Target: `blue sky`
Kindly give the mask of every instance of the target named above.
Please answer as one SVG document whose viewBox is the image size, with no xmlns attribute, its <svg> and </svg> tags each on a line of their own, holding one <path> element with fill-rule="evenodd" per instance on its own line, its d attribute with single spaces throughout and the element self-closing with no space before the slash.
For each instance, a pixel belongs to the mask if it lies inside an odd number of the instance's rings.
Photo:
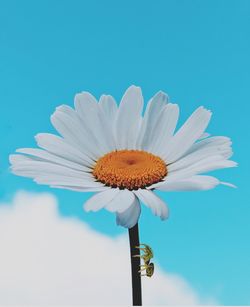
<svg viewBox="0 0 250 307">
<path fill-rule="evenodd" d="M 146 101 L 160 89 L 168 93 L 172 101 L 180 105 L 182 123 L 196 107 L 203 105 L 213 111 L 213 117 L 207 132 L 216 135 L 226 135 L 232 137 L 234 152 L 233 159 L 239 162 L 239 168 L 214 172 L 219 178 L 237 185 L 238 189 L 221 187 L 205 192 L 167 193 L 161 194 L 170 207 L 170 219 L 162 223 L 145 208 L 140 220 L 141 240 L 151 245 L 161 266 L 169 272 L 182 274 L 201 295 L 216 297 L 221 304 L 232 305 L 250 304 L 250 249 L 249 242 L 250 194 L 248 186 L 250 147 L 248 143 L 249 135 L 249 102 L 250 2 L 241 0 L 235 1 L 212 0 L 112 1 L 86 1 L 70 0 L 16 1 L 0 1 L 0 79 L 1 83 L 0 96 L 1 109 L 0 134 L 1 139 L 0 174 L 0 201 L 10 200 L 18 189 L 33 191 L 51 191 L 58 197 L 61 215 L 74 216 L 87 222 L 96 230 L 114 236 L 127 231 L 115 225 L 115 217 L 108 212 L 86 213 L 82 210 L 82 204 L 91 195 L 58 190 L 36 185 L 29 179 L 16 177 L 9 172 L 8 155 L 20 147 L 35 147 L 34 135 L 40 132 L 55 132 L 48 119 L 57 105 L 64 104 L 73 105 L 74 94 L 85 89 L 98 97 L 103 93 L 111 93 L 118 101 L 127 87 L 132 84 L 141 86 Z"/>
</svg>

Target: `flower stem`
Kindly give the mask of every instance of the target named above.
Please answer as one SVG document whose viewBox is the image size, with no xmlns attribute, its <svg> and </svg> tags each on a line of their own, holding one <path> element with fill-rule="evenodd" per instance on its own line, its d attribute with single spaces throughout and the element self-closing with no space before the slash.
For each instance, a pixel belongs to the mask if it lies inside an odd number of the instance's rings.
<svg viewBox="0 0 250 307">
<path fill-rule="evenodd" d="M 140 258 L 138 257 L 132 257 L 135 255 L 139 255 L 139 250 L 135 247 L 140 245 L 139 241 L 138 222 L 135 226 L 129 229 L 130 250 L 131 262 L 132 283 L 133 306 L 142 306 L 141 282 L 141 275 L 138 271 L 140 270 Z"/>
</svg>

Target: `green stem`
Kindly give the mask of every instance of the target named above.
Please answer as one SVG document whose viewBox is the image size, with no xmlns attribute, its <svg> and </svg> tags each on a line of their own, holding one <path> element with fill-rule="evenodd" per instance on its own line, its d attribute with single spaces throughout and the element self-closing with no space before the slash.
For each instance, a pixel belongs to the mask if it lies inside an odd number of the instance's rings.
<svg viewBox="0 0 250 307">
<path fill-rule="evenodd" d="M 129 229 L 130 250 L 131 262 L 132 285 L 132 287 L 133 306 L 142 306 L 142 302 L 141 283 L 141 275 L 138 271 L 140 270 L 140 258 L 138 257 L 133 257 L 134 255 L 138 255 L 139 251 L 139 250 L 135 247 L 140 245 L 139 239 L 138 222 L 135 226 Z"/>
</svg>

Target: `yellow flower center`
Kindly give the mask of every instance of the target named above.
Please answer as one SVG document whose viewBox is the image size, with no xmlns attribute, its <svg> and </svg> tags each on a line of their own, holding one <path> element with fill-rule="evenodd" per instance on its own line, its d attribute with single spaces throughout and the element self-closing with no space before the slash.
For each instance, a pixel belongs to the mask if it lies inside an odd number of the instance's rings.
<svg viewBox="0 0 250 307">
<path fill-rule="evenodd" d="M 161 181 L 167 174 L 167 168 L 165 162 L 159 157 L 147 152 L 138 150 L 117 150 L 109 153 L 98 159 L 93 169 L 93 174 L 97 180 L 105 184 L 114 188 L 117 187 L 121 189 L 137 190 L 139 188 L 144 188 L 154 183 Z"/>
</svg>

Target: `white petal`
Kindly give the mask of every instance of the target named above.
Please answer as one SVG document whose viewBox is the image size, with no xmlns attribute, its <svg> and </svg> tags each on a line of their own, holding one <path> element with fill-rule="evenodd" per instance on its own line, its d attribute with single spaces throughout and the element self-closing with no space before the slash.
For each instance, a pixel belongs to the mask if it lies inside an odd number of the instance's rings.
<svg viewBox="0 0 250 307">
<path fill-rule="evenodd" d="M 114 149 L 114 144 L 112 144 L 112 147 L 109 147 L 112 137 L 107 130 L 107 122 L 106 117 L 100 114 L 99 106 L 96 102 L 89 105 L 85 103 L 85 99 L 81 97 L 83 96 L 85 97 L 84 93 L 82 94 L 77 94 L 75 97 L 75 104 L 79 107 L 80 104 L 80 111 L 78 108 L 78 112 L 74 110 L 68 106 L 63 105 L 57 108 L 57 112 L 62 112 L 71 117 L 78 131 L 75 132 L 76 134 L 80 132 L 81 134 L 80 138 L 83 142 L 84 150 L 87 150 L 91 153 L 96 151 L 96 148 L 103 153 L 105 153 Z"/>
<path fill-rule="evenodd" d="M 118 111 L 117 105 L 113 97 L 109 95 L 102 95 L 100 98 L 99 105 L 98 103 L 99 109 L 100 122 L 102 126 L 102 127 L 106 127 L 106 133 L 110 146 L 110 150 L 115 150 L 116 148 L 115 135 L 115 120 L 117 113 L 117 109 Z"/>
<path fill-rule="evenodd" d="M 210 156 L 215 156 L 220 155 L 224 159 L 226 159 L 229 154 L 230 152 L 231 154 L 231 146 L 230 148 L 231 143 L 226 143 L 222 145 L 217 145 L 218 142 L 214 142 L 206 144 L 203 145 L 205 146 L 198 146 L 196 150 L 190 151 L 189 150 L 190 153 L 185 155 L 177 161 L 169 165 L 168 164 L 168 169 L 169 173 L 170 173 L 179 169 L 183 169 L 191 165 L 200 161 L 201 160 Z"/>
<path fill-rule="evenodd" d="M 19 171 L 24 171 L 28 170 L 33 171 L 38 175 L 43 174 L 52 175 L 50 174 L 63 175 L 70 176 L 75 178 L 88 179 L 94 180 L 94 178 L 92 174 L 88 172 L 75 170 L 61 165 L 44 161 L 35 157 L 30 157 L 22 155 L 19 156 L 21 157 L 16 157 L 19 155 L 11 155 L 10 157 L 10 161 L 12 164 L 12 170 L 14 171 L 18 170 Z"/>
<path fill-rule="evenodd" d="M 224 168 L 228 168 L 237 166 L 237 163 L 233 161 L 229 160 L 225 160 L 223 156 L 218 155 L 216 156 L 212 156 L 204 158 L 197 162 L 185 168 L 174 171 L 171 172 L 170 166 L 168 166 L 169 172 L 167 176 L 166 177 L 165 182 L 173 182 L 179 180 L 185 179 L 200 173 L 208 172 L 214 170 Z M 150 189 L 160 187 L 163 183 L 164 182 L 160 182 L 155 184 L 154 184 L 149 187 Z"/>
<path fill-rule="evenodd" d="M 78 192 L 100 192 L 105 191 L 111 188 L 106 186 L 94 187 L 81 187 L 66 185 L 50 185 L 50 187 L 54 188 L 65 189 Z"/>
<path fill-rule="evenodd" d="M 152 136 L 152 137 L 147 148 L 149 151 L 157 155 L 163 155 L 168 145 L 170 139 L 173 135 L 178 120 L 179 114 L 179 108 L 177 104 L 174 104 L 168 103 L 160 115 L 153 131 Z"/>
<path fill-rule="evenodd" d="M 15 174 L 21 176 L 33 178 L 33 179 L 36 183 L 41 184 L 53 186 L 67 186 L 83 188 L 100 188 L 104 187 L 104 184 L 95 181 L 87 178 L 78 178 L 65 175 L 48 174 L 40 172 L 40 173 L 34 170 L 17 168 L 13 168 L 12 171 Z"/>
<path fill-rule="evenodd" d="M 72 161 L 76 163 L 82 164 L 85 166 L 93 166 L 94 162 L 94 161 L 93 157 L 89 157 L 80 150 L 79 150 L 75 147 L 71 145 L 65 140 L 58 136 L 52 134 L 46 133 L 40 133 L 35 136 L 36 141 L 39 147 L 43 148 L 49 152 L 66 159 Z"/>
<path fill-rule="evenodd" d="M 42 162 L 39 158 L 20 155 L 11 155 L 10 157 L 11 169 L 14 174 L 21 176 L 29 177 L 34 179 L 34 181 L 40 184 L 44 184 L 56 186 L 62 185 L 75 187 L 88 188 L 97 188 L 105 186 L 96 180 L 92 174 L 86 172 L 74 170 L 64 166 L 43 161 Z"/>
<path fill-rule="evenodd" d="M 132 204 L 134 202 L 135 196 L 131 191 L 124 189 L 126 190 L 119 190 L 119 193 L 117 193 L 110 203 L 105 206 L 106 209 L 111 212 L 123 212 L 129 208 Z"/>
<path fill-rule="evenodd" d="M 146 108 L 141 127 L 139 133 L 137 141 L 137 148 L 141 149 L 145 149 L 149 146 L 152 139 L 152 136 L 154 132 L 155 125 L 157 124 L 159 117 L 163 111 L 166 106 L 166 104 L 168 101 L 168 96 L 164 93 L 160 91 L 154 96 L 151 99 L 148 103 Z"/>
<path fill-rule="evenodd" d="M 33 178 L 35 182 L 52 186 L 68 186 L 64 188 L 68 188 L 69 186 L 81 188 L 82 190 L 91 188 L 92 189 L 97 188 L 102 190 L 104 186 L 102 183 L 95 181 L 95 178 L 90 174 L 69 169 L 60 165 L 53 164 L 38 160 L 34 157 L 29 157 L 21 155 L 10 155 L 10 163 L 12 164 L 11 169 L 13 173 L 17 175 L 22 176 Z"/>
<path fill-rule="evenodd" d="M 78 163 L 73 162 L 63 158 L 59 157 L 44 150 L 35 148 L 21 148 L 16 150 L 19 153 L 23 153 L 29 155 L 34 156 L 41 159 L 41 161 L 50 162 L 62 165 L 73 169 L 82 171 L 89 172 L 91 171 L 91 168 L 85 166 Z"/>
<path fill-rule="evenodd" d="M 10 170 L 11 168 L 12 173 L 17 175 L 22 176 L 33 178 L 34 178 L 37 173 L 37 171 L 33 169 L 34 170 L 22 170 L 18 171 L 18 167 L 23 165 L 27 165 L 31 160 L 31 158 L 23 155 L 11 154 L 9 157 L 9 161 L 11 165 Z M 34 162 L 35 160 L 39 162 L 40 161 L 39 159 L 34 157 L 33 160 Z"/>
<path fill-rule="evenodd" d="M 88 212 L 89 211 L 97 211 L 103 208 L 108 205 L 108 204 L 117 194 L 121 190 L 117 189 L 119 188 L 113 189 L 110 188 L 109 190 L 96 194 L 86 201 L 84 205 L 84 209 Z"/>
<path fill-rule="evenodd" d="M 162 220 L 166 219 L 168 216 L 168 209 L 166 205 L 159 197 L 155 195 L 152 191 L 144 189 L 138 189 L 137 191 L 133 191 L 138 198 L 148 207 L 151 209 L 154 214 L 160 217 L 161 217 Z"/>
<path fill-rule="evenodd" d="M 89 93 L 83 92 L 84 93 L 76 94 L 74 102 L 76 111 L 81 120 L 82 125 L 84 126 L 89 136 L 93 141 L 98 148 L 98 150 L 102 149 L 101 150 L 104 154 L 115 149 L 115 144 L 113 139 L 108 128 L 106 116 L 105 116 L 100 112 L 100 108 L 95 98 Z"/>
<path fill-rule="evenodd" d="M 58 176 L 54 175 L 50 175 L 50 176 L 41 174 L 43 175 L 39 175 L 34 178 L 34 181 L 39 184 L 43 184 L 53 186 L 67 186 L 83 188 L 95 188 L 104 187 L 104 184 L 95 181 L 84 179 L 75 178 L 67 176 L 59 175 Z"/>
<path fill-rule="evenodd" d="M 28 156 L 17 154 L 12 154 L 10 155 L 9 156 L 9 161 L 12 166 L 14 166 L 22 163 L 28 161 L 42 161 L 38 158 L 34 157 L 32 158 Z"/>
<path fill-rule="evenodd" d="M 170 163 L 174 162 L 186 152 L 200 136 L 204 131 L 206 129 L 211 117 L 211 112 L 201 107 L 194 112 L 184 124 L 177 132 L 170 141 L 168 146 L 165 151 L 164 158 Z"/>
<path fill-rule="evenodd" d="M 229 160 L 225 160 L 223 157 L 218 155 L 219 156 L 213 156 L 206 158 L 205 158 L 194 164 L 184 169 L 169 174 L 169 177 L 181 175 L 182 177 L 184 174 L 188 174 L 188 176 L 195 174 L 197 174 L 211 171 L 223 168 L 237 167 L 237 163 L 233 161 Z"/>
<path fill-rule="evenodd" d="M 230 139 L 230 138 L 222 136 L 217 136 L 213 137 L 207 138 L 196 143 L 191 146 L 189 150 L 185 153 L 185 157 L 188 154 L 201 150 L 210 148 L 210 149 L 214 148 L 217 152 L 224 156 L 224 158 L 228 159 L 229 158 L 232 156 L 232 149 L 231 147 L 232 143 Z"/>
<path fill-rule="evenodd" d="M 116 102 L 112 96 L 108 95 L 103 95 L 100 97 L 99 106 L 103 113 L 109 121 L 113 123 L 115 119 L 118 108 Z"/>
<path fill-rule="evenodd" d="M 141 211 L 141 209 L 138 198 L 136 196 L 133 202 L 133 203 L 128 209 L 121 213 L 117 213 L 116 216 L 116 221 L 117 225 L 120 225 L 127 228 L 131 228 L 135 226 L 137 223 L 138 222 Z"/>
<path fill-rule="evenodd" d="M 237 188 L 237 186 L 233 184 L 226 182 L 220 182 L 220 184 L 230 187 L 235 188 Z"/>
<path fill-rule="evenodd" d="M 166 181 L 157 187 L 156 189 L 164 191 L 189 191 L 204 190 L 208 190 L 213 188 L 219 184 L 220 184 L 220 182 L 217 178 L 210 176 L 201 176 L 197 175 L 185 179 L 174 181 Z"/>
<path fill-rule="evenodd" d="M 107 152 L 100 146 L 97 152 L 95 140 L 90 133 L 87 126 L 83 127 L 83 123 L 81 123 L 74 110 L 67 113 L 57 108 L 54 113 L 51 117 L 51 121 L 53 125 L 56 129 L 66 140 L 66 141 L 79 150 L 83 152 L 89 157 L 93 157 L 94 159 L 98 159 L 102 155 Z"/>
<path fill-rule="evenodd" d="M 117 149 L 135 149 L 137 137 L 139 132 L 139 128 L 141 115 L 143 106 L 143 99 L 140 87 L 130 86 L 125 93 L 123 97 L 119 106 L 115 123 L 115 133 Z"/>
</svg>

